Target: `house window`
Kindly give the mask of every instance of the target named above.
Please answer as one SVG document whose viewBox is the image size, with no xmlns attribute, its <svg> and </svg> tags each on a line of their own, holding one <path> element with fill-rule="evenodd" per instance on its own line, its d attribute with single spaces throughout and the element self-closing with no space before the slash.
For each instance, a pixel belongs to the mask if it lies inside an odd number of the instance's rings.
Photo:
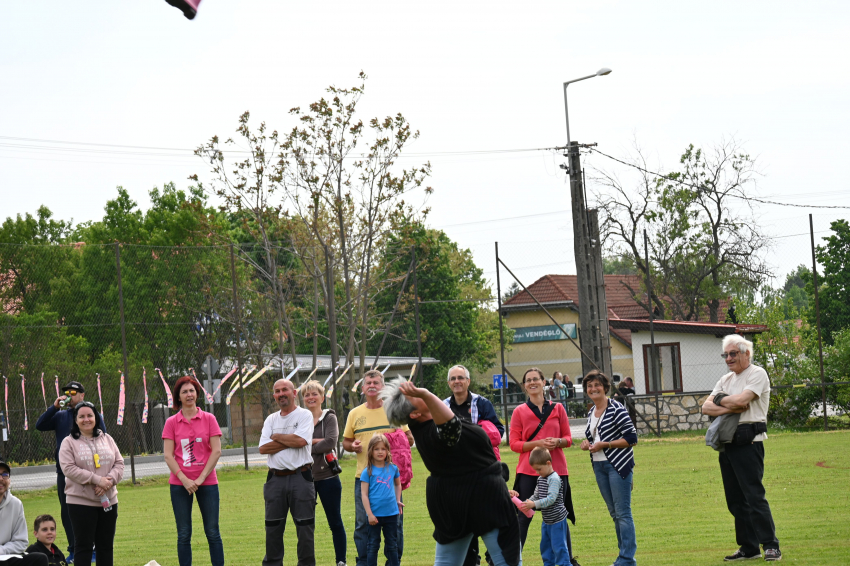
<svg viewBox="0 0 850 566">
<path fill-rule="evenodd" d="M 648 394 L 671 392 L 682 392 L 682 381 L 680 343 L 663 343 L 655 345 L 656 354 L 654 358 L 655 363 L 654 372 L 652 366 L 651 345 L 644 345 L 643 348 L 646 388 Z"/>
</svg>

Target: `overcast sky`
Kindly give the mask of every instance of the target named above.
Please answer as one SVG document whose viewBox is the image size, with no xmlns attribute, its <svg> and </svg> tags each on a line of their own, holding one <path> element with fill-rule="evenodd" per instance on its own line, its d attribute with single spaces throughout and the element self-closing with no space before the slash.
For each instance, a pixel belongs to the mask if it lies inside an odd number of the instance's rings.
<svg viewBox="0 0 850 566">
<path fill-rule="evenodd" d="M 618 157 L 627 157 L 636 139 L 655 165 L 670 171 L 688 144 L 707 147 L 734 136 L 760 163 L 759 196 L 792 204 L 850 205 L 843 159 L 850 153 L 848 2 L 745 2 L 388 2 L 203 0 L 197 19 L 189 21 L 163 0 L 44 1 L 0 3 L 0 219 L 47 205 L 60 219 L 98 220 L 120 184 L 145 208 L 149 189 L 172 180 L 184 189 L 192 172 L 207 178 L 207 167 L 189 152 L 156 151 L 28 140 L 192 149 L 213 135 L 231 136 L 243 111 L 283 132 L 293 125 L 287 110 L 317 100 L 328 85 L 351 86 L 362 69 L 370 76 L 361 106 L 364 118 L 402 112 L 421 134 L 405 164 L 429 160 L 433 167 L 430 223 L 470 250 L 489 278 L 494 279 L 493 243 L 498 240 L 506 261 L 527 284 L 544 273 L 575 273 L 568 186 L 558 165 L 564 159 L 550 151 L 448 156 L 445 152 L 545 148 L 565 144 L 562 83 L 610 66 L 614 73 L 570 86 L 571 137 Z M 768 258 L 781 277 L 800 263 L 811 264 L 807 213 L 813 213 L 817 237 L 825 236 L 830 221 L 848 216 L 848 211 L 762 205 L 757 212 L 765 231 L 779 239 Z M 585 164 L 616 172 L 615 164 L 594 155 Z"/>
</svg>

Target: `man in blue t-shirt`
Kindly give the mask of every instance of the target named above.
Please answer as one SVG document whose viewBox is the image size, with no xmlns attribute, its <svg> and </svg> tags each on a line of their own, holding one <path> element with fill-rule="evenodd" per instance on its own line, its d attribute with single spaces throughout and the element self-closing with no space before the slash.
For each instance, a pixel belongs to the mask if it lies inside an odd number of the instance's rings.
<svg viewBox="0 0 850 566">
<path fill-rule="evenodd" d="M 63 388 L 64 394 L 56 399 L 53 404 L 39 417 L 35 425 L 37 430 L 44 432 L 55 431 L 56 439 L 55 455 L 57 474 L 57 488 L 61 511 L 61 519 L 68 543 L 68 560 L 69 564 L 73 559 L 75 540 L 65 497 L 65 477 L 59 465 L 58 457 L 59 449 L 64 439 L 70 434 L 73 421 L 73 408 L 85 399 L 85 389 L 79 381 L 71 381 Z M 104 431 L 106 430 L 101 414 L 96 414 L 97 418 Z"/>
</svg>

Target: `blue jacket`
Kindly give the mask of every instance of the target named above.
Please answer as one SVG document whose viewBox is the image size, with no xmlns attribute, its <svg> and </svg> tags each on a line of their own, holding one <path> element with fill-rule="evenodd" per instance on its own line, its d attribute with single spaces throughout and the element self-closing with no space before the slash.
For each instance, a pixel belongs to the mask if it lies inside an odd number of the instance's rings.
<svg viewBox="0 0 850 566">
<path fill-rule="evenodd" d="M 38 419 L 35 426 L 37 430 L 44 432 L 53 430 L 56 434 L 56 438 L 55 459 L 57 463 L 57 469 L 59 468 L 58 455 L 62 442 L 70 433 L 73 422 L 73 409 L 69 408 L 65 409 L 58 409 L 52 404 Z M 100 413 L 96 412 L 97 419 L 105 432 L 106 430 L 104 422 Z"/>
</svg>

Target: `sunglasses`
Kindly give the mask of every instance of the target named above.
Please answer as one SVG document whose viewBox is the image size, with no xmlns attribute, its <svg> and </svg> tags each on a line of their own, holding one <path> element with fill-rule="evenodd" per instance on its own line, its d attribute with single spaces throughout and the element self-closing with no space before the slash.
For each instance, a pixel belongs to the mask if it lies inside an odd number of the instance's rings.
<svg viewBox="0 0 850 566">
<path fill-rule="evenodd" d="M 71 389 L 73 390 L 66 390 L 65 393 L 68 396 L 73 396 L 77 394 L 79 392 L 76 390 Z"/>
<path fill-rule="evenodd" d="M 733 351 L 732 352 L 726 353 L 725 352 L 721 354 L 721 356 L 724 360 L 728 358 L 732 358 L 733 359 L 737 357 L 738 353 L 739 352 Z"/>
</svg>

